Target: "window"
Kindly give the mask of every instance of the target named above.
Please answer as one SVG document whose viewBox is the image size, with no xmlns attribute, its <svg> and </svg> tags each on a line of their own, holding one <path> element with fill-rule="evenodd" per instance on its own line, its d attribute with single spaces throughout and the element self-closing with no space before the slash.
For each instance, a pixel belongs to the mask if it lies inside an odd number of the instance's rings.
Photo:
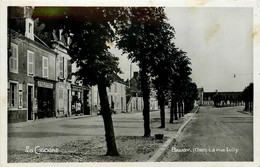
<svg viewBox="0 0 260 167">
<path fill-rule="evenodd" d="M 43 77 L 46 77 L 47 79 L 48 75 L 48 58 L 47 57 L 43 57 Z"/>
<path fill-rule="evenodd" d="M 9 66 L 10 72 L 17 73 L 18 73 L 18 45 L 11 43 L 11 50 L 12 54 L 10 58 L 9 59 Z"/>
<path fill-rule="evenodd" d="M 64 78 L 64 57 L 60 57 L 59 62 L 60 71 L 60 75 L 58 75 L 62 78 Z"/>
<path fill-rule="evenodd" d="M 26 18 L 26 26 L 25 35 L 26 37 L 31 39 L 34 40 L 34 30 L 33 32 L 34 28 L 34 21 L 30 18 Z"/>
<path fill-rule="evenodd" d="M 9 106 L 12 107 L 18 107 L 17 103 L 18 101 L 18 92 L 17 83 L 10 83 L 10 95 L 9 100 L 10 98 L 9 103 L 10 101 Z"/>
<path fill-rule="evenodd" d="M 27 53 L 27 75 L 33 75 L 34 73 L 34 53 L 28 50 Z"/>
</svg>

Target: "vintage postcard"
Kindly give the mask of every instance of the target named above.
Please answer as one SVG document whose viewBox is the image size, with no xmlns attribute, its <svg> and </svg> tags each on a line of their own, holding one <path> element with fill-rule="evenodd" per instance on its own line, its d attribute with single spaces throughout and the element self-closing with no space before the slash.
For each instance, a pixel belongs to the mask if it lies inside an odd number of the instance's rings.
<svg viewBox="0 0 260 167">
<path fill-rule="evenodd" d="M 256 0 L 218 1 L 141 1 L 111 2 L 77 1 L 13 1 L 3 0 L 1 4 L 0 30 L 1 36 L 1 95 L 1 165 L 6 166 L 87 166 L 190 166 L 260 166 L 259 138 L 258 121 L 260 115 L 258 111 L 259 87 L 259 54 L 260 2 Z"/>
</svg>

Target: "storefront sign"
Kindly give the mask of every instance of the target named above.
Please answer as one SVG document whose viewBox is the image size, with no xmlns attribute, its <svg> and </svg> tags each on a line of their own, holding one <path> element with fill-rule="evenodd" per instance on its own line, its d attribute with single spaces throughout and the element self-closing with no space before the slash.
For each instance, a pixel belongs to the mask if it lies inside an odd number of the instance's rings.
<svg viewBox="0 0 260 167">
<path fill-rule="evenodd" d="M 44 82 L 42 81 L 38 81 L 38 87 L 49 88 L 49 89 L 53 89 L 53 83 Z"/>
<path fill-rule="evenodd" d="M 78 87 L 72 86 L 72 91 L 83 92 L 82 88 Z"/>
</svg>

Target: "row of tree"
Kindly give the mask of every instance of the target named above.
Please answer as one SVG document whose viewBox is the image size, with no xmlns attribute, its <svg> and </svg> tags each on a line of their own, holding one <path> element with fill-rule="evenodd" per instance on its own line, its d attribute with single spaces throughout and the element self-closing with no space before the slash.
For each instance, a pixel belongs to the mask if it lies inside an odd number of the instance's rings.
<svg viewBox="0 0 260 167">
<path fill-rule="evenodd" d="M 253 86 L 254 88 L 253 83 L 251 83 L 243 90 L 242 94 L 242 98 L 245 103 L 245 109 L 243 110 L 248 111 L 248 110 L 252 111 L 253 109 L 253 102 L 254 96 L 253 92 L 254 94 L 253 88 Z"/>
<path fill-rule="evenodd" d="M 219 94 L 214 95 L 213 98 L 214 106 L 217 107 L 223 106 L 242 105 L 243 101 L 242 97 L 242 93 L 240 93 L 236 95 L 229 95 L 231 96 Z"/>
<path fill-rule="evenodd" d="M 251 83 L 246 87 L 245 88 L 242 93 L 235 95 L 230 95 L 228 96 L 222 95 L 218 93 L 215 95 L 213 97 L 214 106 L 218 107 L 223 106 L 227 106 L 229 100 L 229 105 L 239 105 L 243 103 L 244 101 L 245 106 L 244 110 L 246 111 L 250 110 L 251 112 L 253 108 L 253 83 Z"/>
<path fill-rule="evenodd" d="M 72 59 L 76 63 L 79 70 L 74 74 L 81 80 L 83 80 L 83 84 L 91 86 L 96 84 L 98 87 L 101 107 L 101 112 L 104 122 L 107 147 L 107 155 L 119 155 L 117 150 L 113 126 L 106 89 L 115 79 L 115 74 L 122 73 L 118 66 L 118 58 L 109 52 L 109 47 L 108 43 L 116 42 L 116 47 L 126 53 L 133 62 L 138 64 L 140 70 L 141 90 L 143 95 L 144 107 L 143 111 L 144 127 L 144 136 L 151 136 L 149 102 L 150 94 L 150 86 L 152 82 L 157 91 L 157 95 L 161 112 L 161 128 L 165 127 L 165 111 L 164 107 L 167 96 L 171 97 L 171 118 L 170 122 L 173 123 L 173 114 L 178 120 L 176 104 L 185 104 L 185 112 L 189 112 L 193 107 L 194 101 L 197 97 L 197 88 L 196 84 L 192 82 L 189 76 L 191 73 L 190 60 L 183 51 L 175 47 L 172 41 L 174 37 L 174 28 L 168 23 L 164 8 L 160 7 L 113 7 L 109 8 L 99 7 L 84 8 L 74 7 L 67 8 L 35 7 L 33 18 L 39 18 L 39 25 L 44 24 L 43 32 L 59 32 L 58 30 L 63 29 L 63 34 L 71 38 L 71 42 L 68 52 Z M 184 114 L 179 114 L 180 118 Z"/>
</svg>

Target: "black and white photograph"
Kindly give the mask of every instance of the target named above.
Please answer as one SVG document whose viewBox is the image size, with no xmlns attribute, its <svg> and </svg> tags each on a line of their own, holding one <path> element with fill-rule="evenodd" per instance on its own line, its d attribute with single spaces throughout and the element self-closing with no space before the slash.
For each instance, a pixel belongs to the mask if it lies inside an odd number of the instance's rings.
<svg viewBox="0 0 260 167">
<path fill-rule="evenodd" d="M 258 122 L 259 118 L 256 90 L 260 74 L 256 65 L 259 40 L 259 22 L 254 21 L 259 17 L 253 4 L 258 2 L 252 0 L 244 4 L 240 1 L 217 5 L 208 5 L 209 1 L 185 1 L 183 6 L 163 4 L 130 5 L 89 5 L 85 3 L 81 5 L 51 5 L 2 2 L 1 7 L 4 11 L 6 17 L 1 16 L 1 22 L 6 21 L 5 26 L 1 26 L 1 35 L 6 35 L 1 42 L 1 64 L 5 69 L 6 77 L 1 77 L 2 102 L 1 133 L 5 135 L 1 139 L 5 159 L 1 159 L 2 164 L 18 166 L 27 164 L 32 165 L 51 163 L 51 166 L 71 163 L 92 165 L 96 163 L 115 165 L 121 162 L 131 166 L 132 162 L 147 162 L 142 165 L 173 165 L 177 163 L 199 163 L 212 162 L 219 163 L 225 166 L 225 162 L 239 162 L 241 167 L 247 165 L 260 166 L 257 146 L 259 138 Z"/>
</svg>

